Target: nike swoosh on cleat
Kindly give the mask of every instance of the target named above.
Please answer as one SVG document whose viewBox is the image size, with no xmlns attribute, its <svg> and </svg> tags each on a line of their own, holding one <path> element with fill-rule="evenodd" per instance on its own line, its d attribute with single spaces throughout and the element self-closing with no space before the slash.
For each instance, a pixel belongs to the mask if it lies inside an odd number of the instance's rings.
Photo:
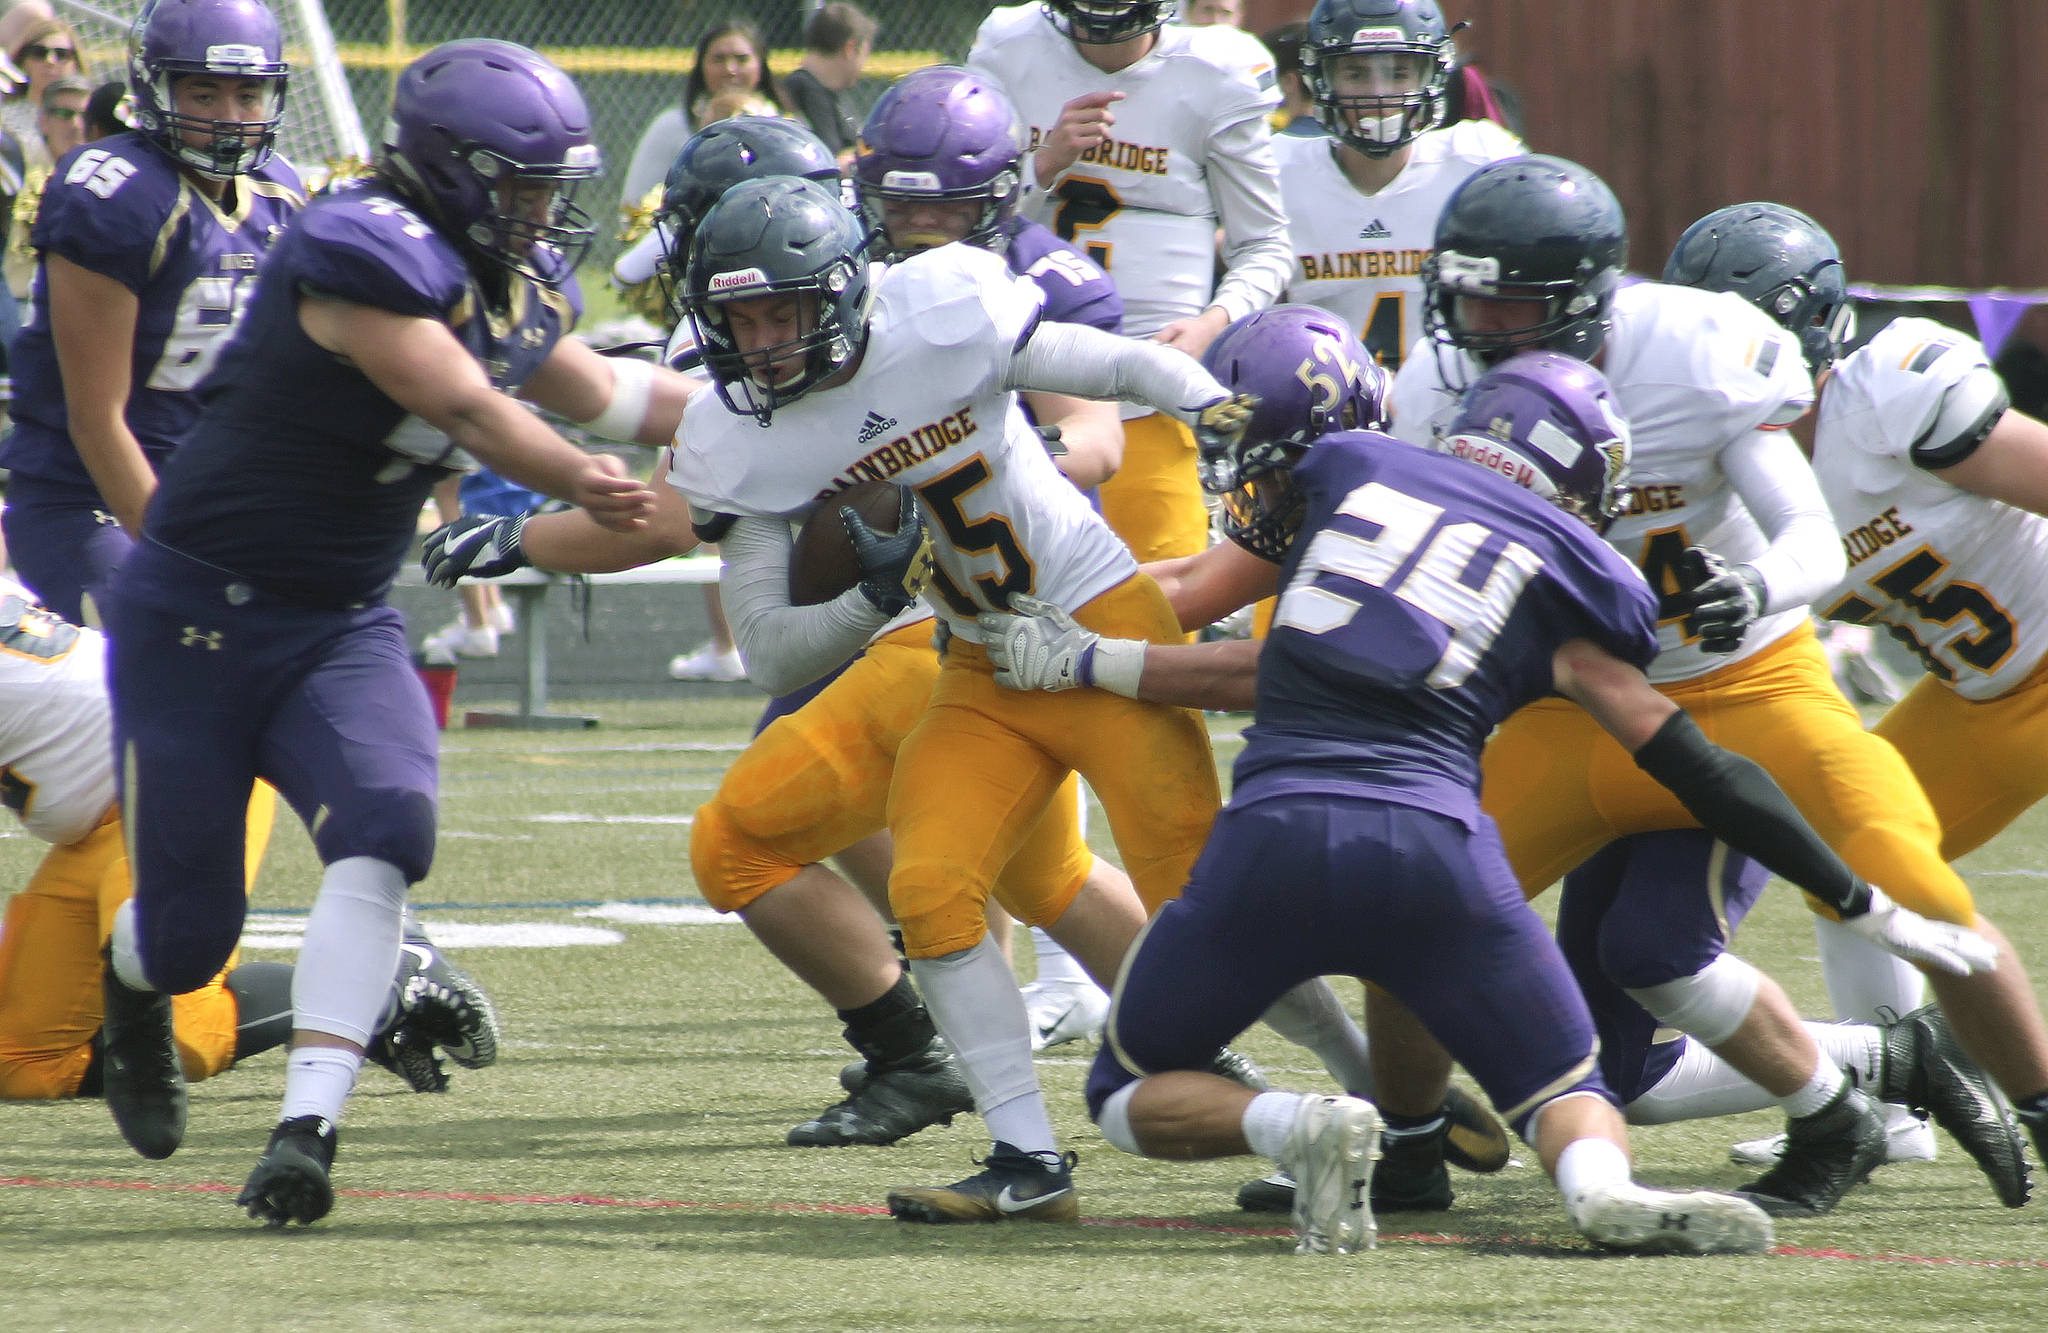
<svg viewBox="0 0 2048 1333">
<path fill-rule="evenodd" d="M 1071 1192 L 1070 1187 L 1020 1200 L 1014 1195 L 1012 1186 L 1005 1185 L 995 1198 L 995 1203 L 998 1210 L 1006 1214 L 1014 1214 L 1027 1210 L 1045 1202 Z"/>
<path fill-rule="evenodd" d="M 409 954 L 415 959 L 420 969 L 424 970 L 430 968 L 434 962 L 434 956 L 431 950 L 420 945 L 408 942 L 400 945 L 402 952 Z"/>
</svg>

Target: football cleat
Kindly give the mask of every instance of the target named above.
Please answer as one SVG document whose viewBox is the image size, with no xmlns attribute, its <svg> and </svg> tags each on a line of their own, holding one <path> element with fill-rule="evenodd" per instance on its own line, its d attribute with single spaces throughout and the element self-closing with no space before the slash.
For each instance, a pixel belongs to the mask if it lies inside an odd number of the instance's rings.
<svg viewBox="0 0 2048 1333">
<path fill-rule="evenodd" d="M 1109 997 L 1092 982 L 1034 982 L 1022 988 L 1032 1032 L 1032 1049 L 1036 1051 L 1078 1040 L 1099 1040 L 1109 1009 Z"/>
<path fill-rule="evenodd" d="M 497 1059 L 500 1030 L 493 1004 L 481 987 L 432 944 L 417 924 L 408 917 L 395 984 L 403 1023 L 415 1039 L 440 1045 L 457 1064 L 472 1069 L 488 1066 Z"/>
<path fill-rule="evenodd" d="M 365 1050 L 365 1057 L 404 1080 L 414 1092 L 427 1093 L 446 1092 L 451 1080 L 431 1040 L 418 1034 L 403 1016 L 379 1033 Z"/>
<path fill-rule="evenodd" d="M 266 1148 L 236 1201 L 252 1217 L 278 1229 L 293 1223 L 308 1225 L 323 1218 L 331 1210 L 334 1196 L 329 1176 L 338 1141 L 334 1125 L 324 1117 L 307 1115 L 284 1121 L 275 1127 Z"/>
<path fill-rule="evenodd" d="M 1811 1217 L 1830 1212 L 1852 1187 L 1864 1181 L 1883 1159 L 1886 1137 L 1884 1119 L 1868 1096 L 1845 1084 L 1842 1092 L 1821 1111 L 1789 1120 L 1786 1150 L 1776 1166 L 1737 1192 L 1774 1217 Z"/>
<path fill-rule="evenodd" d="M 1900 1108 L 1897 1114 L 1888 1116 L 1884 1164 L 1894 1164 L 1933 1161 L 1937 1159 L 1937 1146 L 1932 1126 Z M 1729 1151 L 1730 1161 L 1738 1165 L 1756 1168 L 1768 1168 L 1776 1164 L 1783 1155 L 1787 1135 L 1782 1131 L 1776 1134 L 1732 1144 Z"/>
<path fill-rule="evenodd" d="M 983 1171 L 947 1187 L 904 1187 L 889 1191 L 887 1205 L 892 1215 L 903 1220 L 938 1224 L 1023 1220 L 1047 1222 L 1074 1222 L 1079 1220 L 1078 1197 L 1071 1175 L 1078 1155 L 1051 1151 L 1025 1152 L 998 1140 L 987 1158 L 977 1160 Z"/>
<path fill-rule="evenodd" d="M 1604 1248 L 1642 1254 L 1763 1254 L 1775 1243 L 1772 1219 L 1753 1203 L 1734 1195 L 1701 1190 L 1663 1191 L 1624 1181 L 1593 1187 L 1573 1200 L 1570 1209 L 1575 1227 L 1585 1238 Z"/>
<path fill-rule="evenodd" d="M 1511 1162 L 1512 1143 L 1507 1129 L 1491 1109 L 1453 1084 L 1448 1088 L 1442 1110 L 1447 1122 L 1447 1132 L 1443 1146 L 1444 1159 L 1450 1164 L 1470 1172 L 1484 1174 L 1501 1171 Z"/>
<path fill-rule="evenodd" d="M 106 949 L 102 949 L 103 1013 L 99 1035 L 102 1094 L 124 1139 L 142 1156 L 158 1161 L 171 1155 L 179 1148 L 187 1125 L 188 1088 L 174 1042 L 171 997 L 163 992 L 132 990 L 116 976 Z"/>
<path fill-rule="evenodd" d="M 1382 1131 L 1380 1159 L 1371 1176 L 1370 1201 L 1374 1213 L 1448 1211 L 1455 1200 L 1446 1165 L 1445 1144 L 1449 1134 L 1449 1120 L 1440 1118 L 1433 1127 L 1409 1132 Z"/>
<path fill-rule="evenodd" d="M 1509 1163 L 1507 1132 L 1488 1109 L 1453 1085 L 1444 1101 L 1445 1132 L 1436 1139 L 1437 1162 L 1432 1166 L 1420 1159 L 1420 1150 L 1394 1155 L 1395 1138 L 1383 1137 L 1380 1163 L 1373 1180 L 1373 1206 L 1376 1211 L 1441 1211 L 1450 1208 L 1454 1196 L 1442 1164 L 1447 1162 L 1471 1171 L 1485 1173 L 1500 1170 Z M 1239 1187 L 1235 1205 L 1242 1211 L 1261 1213 L 1288 1213 L 1294 1205 L 1295 1181 L 1284 1168 Z M 1397 1165 L 1387 1166 L 1391 1156 Z M 1462 1138 L 1466 1150 L 1458 1149 Z"/>
<path fill-rule="evenodd" d="M 791 1128 L 786 1141 L 792 1147 L 826 1147 L 892 1144 L 933 1124 L 949 1125 L 955 1115 L 974 1110 L 973 1097 L 949 1049 L 935 1036 L 923 1051 L 907 1060 L 893 1064 L 872 1065 L 860 1060 L 840 1072 L 843 1086 L 857 1069 L 848 1098 L 826 1109 L 817 1117 Z"/>
<path fill-rule="evenodd" d="M 1239 1189 L 1236 1196 L 1236 1205 L 1241 1211 L 1277 1214 L 1291 1213 L 1296 1193 L 1296 1183 L 1291 1173 L 1283 1167 L 1261 1178 L 1248 1182 Z"/>
<path fill-rule="evenodd" d="M 2032 1185 L 2020 1131 L 1991 1083 L 1963 1049 L 1943 1013 L 1931 1004 L 1880 1027 L 1884 1054 L 1876 1096 L 1930 1117 L 1965 1148 L 1989 1179 L 2000 1201 L 2009 1208 L 2025 1205 Z"/>
<path fill-rule="evenodd" d="M 1346 1254 L 1376 1247 L 1377 1227 L 1367 1200 L 1367 1184 L 1380 1153 L 1381 1122 L 1378 1112 L 1368 1101 L 1346 1096 L 1307 1096 L 1302 1099 L 1282 1151 L 1282 1161 L 1297 1181 L 1292 1208 L 1297 1254 Z"/>
<path fill-rule="evenodd" d="M 1250 1058 L 1231 1048 L 1222 1049 L 1210 1065 L 1209 1072 L 1230 1080 L 1257 1092 L 1270 1090 L 1270 1081 Z"/>
</svg>

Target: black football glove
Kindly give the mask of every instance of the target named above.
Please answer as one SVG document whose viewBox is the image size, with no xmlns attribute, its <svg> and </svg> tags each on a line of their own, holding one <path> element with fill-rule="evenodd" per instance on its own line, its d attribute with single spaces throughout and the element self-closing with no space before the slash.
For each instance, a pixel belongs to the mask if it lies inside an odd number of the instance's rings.
<svg viewBox="0 0 2048 1333">
<path fill-rule="evenodd" d="M 1762 578 L 1749 564 L 1729 565 L 1722 557 L 1700 546 L 1688 547 L 1679 559 L 1677 571 L 1682 588 L 1678 598 L 1685 632 L 1699 637 L 1702 649 L 1716 653 L 1731 653 L 1739 647 L 1748 627 L 1762 614 L 1765 596 Z"/>
<path fill-rule="evenodd" d="M 452 588 L 462 579 L 494 578 L 528 566 L 531 562 L 520 544 L 527 515 L 509 516 L 467 515 L 439 528 L 425 538 L 421 563 L 429 583 Z"/>
<path fill-rule="evenodd" d="M 930 537 L 911 489 L 899 486 L 900 504 L 897 531 L 884 537 L 869 528 L 857 510 L 843 504 L 838 510 L 863 573 L 858 589 L 882 612 L 893 617 L 912 607 L 934 573 Z"/>
</svg>

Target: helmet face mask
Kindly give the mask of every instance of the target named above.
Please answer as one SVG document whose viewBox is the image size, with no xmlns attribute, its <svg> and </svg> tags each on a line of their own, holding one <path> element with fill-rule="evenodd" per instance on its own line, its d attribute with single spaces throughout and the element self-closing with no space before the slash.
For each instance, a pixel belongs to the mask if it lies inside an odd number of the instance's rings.
<svg viewBox="0 0 2048 1333">
<path fill-rule="evenodd" d="M 1108 45 L 1130 40 L 1155 31 L 1173 18 L 1176 11 L 1175 0 L 1045 0 L 1044 7 L 1061 29 L 1075 42 L 1090 45 Z"/>
<path fill-rule="evenodd" d="M 1664 282 L 1739 294 L 1797 337 L 1809 369 L 1817 374 L 1839 358 L 1843 345 L 1855 335 L 1855 317 L 1838 248 L 1830 234 L 1811 217 L 1785 205 L 1759 202 L 1732 205 L 1704 216 L 1683 233 L 1662 273 Z"/>
<path fill-rule="evenodd" d="M 865 229 L 828 186 L 800 178 L 770 177 L 734 185 L 703 219 L 696 232 L 680 299 L 704 355 L 705 367 L 727 409 L 768 425 L 775 411 L 825 383 L 857 361 L 865 345 L 868 285 Z"/>
<path fill-rule="evenodd" d="M 890 261 L 956 240 L 999 252 L 1007 243 L 1007 229 L 1022 193 L 1021 163 L 1026 135 L 1020 118 L 999 88 L 976 73 L 957 66 L 938 66 L 916 71 L 893 84 L 876 103 L 862 129 L 852 174 L 860 208 L 883 247 L 882 257 Z M 967 212 L 920 208 L 916 205 L 961 205 Z M 925 214 L 921 230 L 912 212 Z"/>
<path fill-rule="evenodd" d="M 1454 419 L 1432 447 L 1509 478 L 1603 534 L 1631 503 L 1627 481 L 1632 439 L 1604 377 L 1592 365 L 1562 352 L 1534 351 L 1517 355 L 1488 371 L 1466 390 Z"/>
<path fill-rule="evenodd" d="M 151 0 L 131 28 L 128 68 L 137 127 L 156 145 L 186 167 L 210 179 L 223 180 L 255 171 L 272 157 L 283 111 L 289 66 L 283 58 L 281 33 L 273 14 L 258 0 Z M 223 100 L 232 99 L 243 80 L 260 84 L 265 105 L 254 119 L 224 119 L 179 109 L 179 85 L 191 79 L 215 79 Z"/>
<path fill-rule="evenodd" d="M 1444 121 L 1454 49 L 1444 19 L 1432 0 L 1320 0 L 1312 13 L 1301 51 L 1301 79 L 1316 107 L 1316 119 L 1331 134 L 1350 147 L 1376 158 L 1390 155 Z"/>
<path fill-rule="evenodd" d="M 465 39 L 435 47 L 406 68 L 400 76 L 379 167 L 451 239 L 487 266 L 550 282 L 571 270 L 596 235 L 588 215 L 573 202 L 581 183 L 596 177 L 602 168 L 587 109 L 574 83 L 545 57 L 520 45 L 487 39 Z"/>
</svg>

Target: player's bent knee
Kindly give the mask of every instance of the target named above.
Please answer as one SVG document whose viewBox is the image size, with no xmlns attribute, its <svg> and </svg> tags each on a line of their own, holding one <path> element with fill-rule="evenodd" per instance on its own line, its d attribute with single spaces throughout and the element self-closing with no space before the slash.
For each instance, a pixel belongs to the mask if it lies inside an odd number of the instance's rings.
<svg viewBox="0 0 2048 1333">
<path fill-rule="evenodd" d="M 1761 981 L 1755 968 L 1733 955 L 1723 953 L 1705 968 L 1692 975 L 1649 986 L 1628 988 L 1628 993 L 1663 1025 L 1679 1029 L 1712 1047 L 1728 1039 L 1739 1028 L 1754 1003 Z"/>
<path fill-rule="evenodd" d="M 693 873 L 707 902 L 717 910 L 736 913 L 744 910 L 766 893 L 792 879 L 802 867 L 799 863 L 747 834 L 725 805 L 714 799 L 697 809 L 692 822 L 690 853 Z"/>
<path fill-rule="evenodd" d="M 1130 1121 L 1129 1106 L 1139 1086 L 1138 1081 L 1131 1081 L 1101 1100 L 1099 1107 L 1091 1105 L 1091 1114 L 1104 1139 L 1119 1150 L 1134 1155 L 1144 1155 Z"/>
<path fill-rule="evenodd" d="M 334 807 L 315 833 L 315 844 L 325 865 L 356 857 L 372 858 L 397 867 L 409 885 L 425 879 L 431 867 L 435 850 L 436 804 L 430 794 L 416 788 L 375 788 L 353 794 L 347 807 Z"/>
<path fill-rule="evenodd" d="M 914 959 L 939 958 L 975 947 L 986 934 L 986 896 L 930 887 L 906 886 L 899 869 L 890 886 L 891 909 L 902 932 L 906 957 Z"/>
</svg>

